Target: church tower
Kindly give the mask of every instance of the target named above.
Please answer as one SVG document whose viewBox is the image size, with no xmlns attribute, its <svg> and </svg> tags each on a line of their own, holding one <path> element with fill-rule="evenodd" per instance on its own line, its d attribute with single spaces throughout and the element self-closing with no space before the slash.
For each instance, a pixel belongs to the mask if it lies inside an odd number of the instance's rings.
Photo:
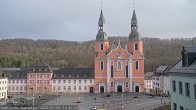
<svg viewBox="0 0 196 110">
<path fill-rule="evenodd" d="M 108 51 L 109 47 L 109 44 L 107 35 L 105 31 L 105 17 L 104 19 L 102 8 L 101 11 L 98 23 L 98 32 L 96 37 L 95 48 L 95 82 L 94 91 L 97 92 L 106 92 L 107 85 L 106 84 L 107 80 L 106 76 L 107 78 L 107 62 L 106 57 L 109 50 Z"/>
<path fill-rule="evenodd" d="M 134 9 L 131 21 L 131 32 L 128 39 L 128 52 L 132 54 L 132 73 L 133 89 L 135 91 L 137 91 L 137 89 L 144 91 L 144 60 L 143 47 L 143 43 L 141 39 L 140 34 L 138 31 L 138 21 L 136 15 L 135 9 Z"/>
</svg>

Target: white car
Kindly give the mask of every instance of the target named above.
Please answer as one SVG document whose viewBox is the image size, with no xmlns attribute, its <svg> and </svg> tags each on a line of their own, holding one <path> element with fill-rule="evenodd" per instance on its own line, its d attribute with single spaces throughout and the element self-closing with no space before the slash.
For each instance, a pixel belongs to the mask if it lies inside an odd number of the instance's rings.
<svg viewBox="0 0 196 110">
<path fill-rule="evenodd" d="M 90 106 L 86 109 L 89 110 L 96 110 L 98 109 L 94 106 Z"/>
</svg>

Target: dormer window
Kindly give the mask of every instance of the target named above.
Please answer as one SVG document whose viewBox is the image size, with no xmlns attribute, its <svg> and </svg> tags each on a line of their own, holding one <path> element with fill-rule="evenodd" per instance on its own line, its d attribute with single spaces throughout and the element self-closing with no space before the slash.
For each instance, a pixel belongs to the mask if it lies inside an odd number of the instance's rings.
<svg viewBox="0 0 196 110">
<path fill-rule="evenodd" d="M 138 43 L 135 43 L 135 50 L 138 50 Z"/>
<path fill-rule="evenodd" d="M 64 77 L 63 73 L 61 76 L 62 77 Z"/>
<path fill-rule="evenodd" d="M 44 71 L 47 71 L 47 69 L 46 67 Z"/>
<path fill-rule="evenodd" d="M 76 76 L 79 77 L 79 75 Z"/>
<path fill-rule="evenodd" d="M 71 77 L 71 75 L 68 76 Z"/>
<path fill-rule="evenodd" d="M 85 76 L 86 78 L 86 73 Z"/>
<path fill-rule="evenodd" d="M 38 70 L 41 71 L 41 69 Z"/>
<path fill-rule="evenodd" d="M 35 69 L 31 70 L 34 71 L 35 71 Z"/>
<path fill-rule="evenodd" d="M 103 50 L 103 43 L 100 44 L 100 49 Z"/>
</svg>

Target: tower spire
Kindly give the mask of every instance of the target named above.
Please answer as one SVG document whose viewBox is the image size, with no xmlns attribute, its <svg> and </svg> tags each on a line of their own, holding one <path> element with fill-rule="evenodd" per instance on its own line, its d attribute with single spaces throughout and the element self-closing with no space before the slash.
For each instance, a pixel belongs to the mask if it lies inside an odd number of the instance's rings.
<svg viewBox="0 0 196 110">
<path fill-rule="evenodd" d="M 135 9 L 135 4 L 136 4 L 134 0 L 133 1 L 133 14 L 131 20 L 131 32 L 129 36 L 129 41 L 137 41 L 141 40 L 140 35 L 138 31 L 138 23 Z"/>
<path fill-rule="evenodd" d="M 99 19 L 98 24 L 98 32 L 96 38 L 96 40 L 101 40 L 102 41 L 107 40 L 107 34 L 105 32 L 105 18 L 104 17 L 102 7 L 103 9 L 102 5 L 102 3 L 103 5 L 102 0 L 101 1 L 101 10 Z"/>
</svg>

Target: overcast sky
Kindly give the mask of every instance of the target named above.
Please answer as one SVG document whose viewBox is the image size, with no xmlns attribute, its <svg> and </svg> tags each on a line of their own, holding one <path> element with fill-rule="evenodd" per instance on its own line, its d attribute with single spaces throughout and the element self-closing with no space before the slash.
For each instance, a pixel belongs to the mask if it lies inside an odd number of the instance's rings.
<svg viewBox="0 0 196 110">
<path fill-rule="evenodd" d="M 0 0 L 0 39 L 20 38 L 39 39 L 54 39 L 61 40 L 84 41 L 91 40 L 95 39 L 98 31 L 98 25 L 97 27 L 98 20 L 100 13 L 101 4 L 100 0 Z M 136 4 L 136 12 L 139 23 L 139 31 L 142 37 L 174 38 L 190 38 L 196 36 L 196 0 L 135 0 Z M 130 32 L 130 25 L 133 9 L 132 0 L 103 0 L 103 10 L 104 16 L 106 20 L 106 31 L 109 36 L 128 36 Z"/>
</svg>

